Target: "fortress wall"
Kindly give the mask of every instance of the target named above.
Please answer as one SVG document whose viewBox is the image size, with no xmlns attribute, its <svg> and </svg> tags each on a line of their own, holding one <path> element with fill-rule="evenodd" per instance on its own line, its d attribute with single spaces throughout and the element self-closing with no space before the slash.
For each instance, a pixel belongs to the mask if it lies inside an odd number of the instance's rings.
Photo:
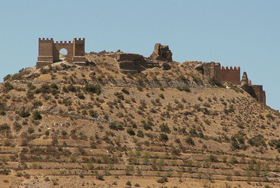
<svg viewBox="0 0 280 188">
<path fill-rule="evenodd" d="M 203 63 L 203 75 L 207 76 L 208 78 L 213 79 L 216 81 L 214 82 L 220 83 L 221 81 L 221 67 L 220 63 L 211 62 L 209 63 Z"/>
<path fill-rule="evenodd" d="M 53 62 L 53 40 L 51 37 L 50 39 L 46 38 L 47 39 L 43 38 L 39 38 L 38 46 L 39 48 L 38 55 L 38 59 L 39 63 L 41 61 Z"/>
<path fill-rule="evenodd" d="M 73 43 L 73 49 L 74 47 L 73 52 L 73 56 L 84 56 L 85 54 L 85 38 L 81 39 L 82 38 L 76 39 L 78 38 L 74 38 Z"/>
<path fill-rule="evenodd" d="M 258 101 L 264 104 L 266 104 L 266 95 L 264 89 L 263 91 L 263 86 L 261 85 L 253 85 L 252 87 L 254 91 Z"/>
<path fill-rule="evenodd" d="M 221 69 L 221 82 L 231 82 L 233 84 L 240 85 L 240 67 L 233 67 L 235 68 L 229 67 L 231 68 L 225 67 L 227 68 L 223 67 Z"/>
</svg>

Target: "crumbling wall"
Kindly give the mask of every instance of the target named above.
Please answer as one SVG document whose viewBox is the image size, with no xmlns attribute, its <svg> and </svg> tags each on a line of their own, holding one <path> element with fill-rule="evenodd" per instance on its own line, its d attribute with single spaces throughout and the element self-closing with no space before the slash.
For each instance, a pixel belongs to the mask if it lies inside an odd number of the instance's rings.
<svg viewBox="0 0 280 188">
<path fill-rule="evenodd" d="M 202 66 L 202 74 L 206 76 L 216 82 L 216 83 L 220 83 L 221 81 L 221 74 L 220 67 L 221 67 L 220 63 L 211 62 L 209 63 L 203 63 Z"/>
<path fill-rule="evenodd" d="M 266 105 L 266 94 L 264 90 L 263 91 L 263 86 L 261 85 L 252 85 L 248 78 L 247 74 L 248 73 L 244 72 L 242 78 L 241 84 L 241 88 L 249 94 L 258 101 Z"/>
<path fill-rule="evenodd" d="M 151 54 L 150 58 L 154 60 L 168 61 L 172 61 L 172 53 L 170 49 L 169 51 L 169 46 L 167 45 L 161 45 L 160 43 L 156 43 L 154 49 L 153 53 Z"/>
<path fill-rule="evenodd" d="M 263 86 L 261 85 L 252 85 L 252 87 L 255 93 L 256 97 L 258 101 L 264 104 L 266 104 L 266 94 L 264 90 L 263 91 Z"/>
<path fill-rule="evenodd" d="M 154 62 L 150 60 L 144 58 L 142 55 L 129 53 L 119 53 L 116 55 L 116 59 L 119 63 L 119 66 L 122 72 L 138 73 L 148 68 L 159 67 L 159 63 Z"/>
</svg>

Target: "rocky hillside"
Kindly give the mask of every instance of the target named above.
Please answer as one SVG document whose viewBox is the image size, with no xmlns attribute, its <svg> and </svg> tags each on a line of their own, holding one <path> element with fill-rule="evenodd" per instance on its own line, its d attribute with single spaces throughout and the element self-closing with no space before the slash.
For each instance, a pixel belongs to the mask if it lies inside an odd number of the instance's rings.
<svg viewBox="0 0 280 188">
<path fill-rule="evenodd" d="M 170 188 L 181 187 L 279 187 L 278 179 L 271 172 L 280 173 L 280 161 L 279 157 L 280 147 L 280 113 L 258 102 L 236 85 L 216 86 L 194 69 L 195 63 L 185 63 L 169 62 L 171 70 L 164 70 L 159 67 L 145 70 L 138 74 L 122 74 L 115 59 L 116 52 L 87 53 L 88 66 L 79 66 L 63 61 L 38 69 L 34 67 L 20 70 L 17 74 L 7 75 L 0 87 L 0 157 L 1 161 L 0 172 L 0 187 L 151 187 L 166 187 Z"/>
</svg>

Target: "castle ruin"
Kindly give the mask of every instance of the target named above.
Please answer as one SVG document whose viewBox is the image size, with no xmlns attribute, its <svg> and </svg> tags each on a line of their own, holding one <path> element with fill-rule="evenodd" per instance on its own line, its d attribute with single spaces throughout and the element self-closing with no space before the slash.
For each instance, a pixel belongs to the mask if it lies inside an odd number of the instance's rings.
<svg viewBox="0 0 280 188">
<path fill-rule="evenodd" d="M 161 45 L 160 43 L 156 43 L 154 49 L 154 50 L 150 57 L 151 59 L 165 61 L 172 61 L 172 53 L 170 49 L 169 51 L 169 46 L 167 45 Z"/>
<path fill-rule="evenodd" d="M 211 62 L 209 63 L 200 63 L 196 65 L 195 69 L 201 72 L 205 76 L 212 80 L 215 83 L 221 84 L 226 82 L 237 85 L 241 85 L 242 90 L 243 89 L 253 97 L 257 99 L 260 103 L 266 104 L 266 95 L 262 85 L 252 85 L 250 81 L 248 81 L 247 73 L 244 71 L 241 82 L 240 79 L 240 67 L 221 67 L 220 63 Z M 79 65 L 85 65 L 85 39 L 80 39 L 74 38 L 73 42 L 69 41 L 54 42 L 52 38 L 48 39 L 49 38 L 39 38 L 39 48 L 38 59 L 36 65 L 37 69 L 55 62 L 61 61 L 59 57 L 59 53 L 61 49 L 66 49 L 67 51 L 66 59 L 68 62 L 72 62 Z M 172 67 L 167 63 L 172 61 L 172 53 L 168 45 L 162 45 L 156 42 L 153 53 L 147 59 L 143 56 L 138 54 L 126 53 L 116 53 L 116 61 L 118 62 L 121 72 L 126 73 L 138 73 L 149 68 L 160 67 L 164 70 L 168 70 Z"/>
<path fill-rule="evenodd" d="M 163 70 L 167 70 L 171 68 L 168 64 L 168 62 L 172 61 L 172 53 L 168 45 L 162 45 L 159 43 L 156 44 L 153 52 L 149 58 L 145 58 L 144 56 L 138 54 L 126 53 L 118 53 L 116 56 L 116 60 L 119 64 L 119 65 L 121 72 L 126 73 L 138 73 L 149 68 L 151 68 L 158 67 L 158 68 L 162 67 Z"/>
<path fill-rule="evenodd" d="M 79 39 L 75 38 L 74 37 L 73 42 L 69 41 L 62 41 L 58 42 L 58 41 L 54 42 L 52 38 L 43 38 L 39 38 L 38 59 L 36 65 L 37 68 L 39 68 L 47 65 L 52 63 L 60 61 L 59 57 L 59 53 L 61 49 L 66 49 L 67 51 L 66 60 L 77 64 L 84 64 L 85 62 L 85 39 L 83 38 L 84 39 L 79 38 Z"/>
<path fill-rule="evenodd" d="M 248 77 L 246 72 L 244 72 L 242 78 L 241 84 L 241 88 L 248 93 L 254 98 L 258 100 L 260 102 L 264 104 L 266 104 L 266 94 L 264 90 L 263 91 L 263 86 L 261 85 L 252 85 L 251 81 L 248 80 Z"/>
<path fill-rule="evenodd" d="M 194 68 L 199 71 L 204 75 L 213 81 L 218 84 L 227 83 L 235 84 L 236 85 L 240 85 L 242 89 L 246 91 L 248 93 L 254 98 L 258 101 L 264 104 L 266 104 L 266 95 L 262 85 L 252 85 L 251 81 L 248 80 L 247 74 L 245 71 L 243 74 L 241 82 L 240 79 L 240 67 L 221 67 L 220 63 L 211 62 L 209 63 L 203 63 L 199 64 Z"/>
<path fill-rule="evenodd" d="M 229 67 L 221 67 L 221 64 L 219 63 L 212 62 L 208 63 L 203 63 L 196 66 L 195 69 L 201 72 L 202 74 L 211 79 L 216 83 L 223 83 L 227 82 L 237 85 L 241 84 L 240 83 L 240 67 L 233 67 L 235 68 Z"/>
</svg>

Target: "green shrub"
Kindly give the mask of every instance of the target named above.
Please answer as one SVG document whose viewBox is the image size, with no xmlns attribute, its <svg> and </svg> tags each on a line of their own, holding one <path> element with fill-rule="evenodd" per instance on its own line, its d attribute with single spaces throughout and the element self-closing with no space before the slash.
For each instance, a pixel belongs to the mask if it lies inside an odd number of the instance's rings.
<svg viewBox="0 0 280 188">
<path fill-rule="evenodd" d="M 266 145 L 264 137 L 262 135 L 258 134 L 258 135 L 251 137 L 253 138 L 248 139 L 248 143 L 252 146 L 256 146 L 257 147 L 262 146 L 266 147 Z"/>
<path fill-rule="evenodd" d="M 122 88 L 122 90 L 121 91 L 126 94 L 129 95 L 130 94 L 127 88 Z"/>
<path fill-rule="evenodd" d="M 115 130 L 124 130 L 123 126 L 122 125 L 115 122 L 111 122 L 109 125 L 109 128 Z"/>
<path fill-rule="evenodd" d="M 138 85 L 137 88 L 139 91 L 143 91 L 143 87 Z"/>
<path fill-rule="evenodd" d="M 185 140 L 187 144 L 191 145 L 195 145 L 195 144 L 192 138 L 191 137 L 187 137 L 186 140 Z"/>
<path fill-rule="evenodd" d="M 163 177 L 157 180 L 158 183 L 163 183 L 168 182 L 168 179 L 165 177 Z"/>
<path fill-rule="evenodd" d="M 43 85 L 42 83 L 40 90 L 39 89 L 40 92 L 38 93 L 50 93 L 51 91 L 51 86 L 49 84 L 45 83 Z"/>
<path fill-rule="evenodd" d="M 4 92 L 9 92 L 9 91 L 14 89 L 14 86 L 9 82 L 5 82 L 4 85 Z"/>
<path fill-rule="evenodd" d="M 14 122 L 13 127 L 16 132 L 20 131 L 22 127 L 22 125 L 17 122 Z"/>
<path fill-rule="evenodd" d="M 42 116 L 39 111 L 34 111 L 33 114 L 33 118 L 34 120 L 38 120 L 42 119 Z"/>
<path fill-rule="evenodd" d="M 231 157 L 230 161 L 229 159 L 229 163 L 233 164 L 237 164 L 238 163 L 238 159 L 237 161 L 236 157 L 232 156 L 234 157 Z"/>
<path fill-rule="evenodd" d="M 29 117 L 30 115 L 31 114 L 27 111 L 24 110 L 17 113 L 22 117 Z"/>
<path fill-rule="evenodd" d="M 208 159 L 209 161 L 214 162 L 218 162 L 218 160 L 217 156 L 213 155 L 210 155 Z"/>
<path fill-rule="evenodd" d="M 135 134 L 134 130 L 132 128 L 128 128 L 127 131 L 128 134 L 134 136 Z"/>
<path fill-rule="evenodd" d="M 165 142 L 169 140 L 167 139 L 169 139 L 167 135 L 163 133 L 161 133 L 160 135 L 160 139 L 159 137 L 160 141 L 161 141 Z"/>
<path fill-rule="evenodd" d="M 90 116 L 92 116 L 94 118 L 98 118 L 99 114 L 96 112 L 98 111 L 92 110 L 89 111 Z"/>
<path fill-rule="evenodd" d="M 75 92 L 77 91 L 77 89 L 74 85 L 70 84 L 67 88 L 68 91 Z"/>
<path fill-rule="evenodd" d="M 162 123 L 160 126 L 161 131 L 166 133 L 170 133 L 171 132 L 169 127 L 168 127 L 167 123 Z"/>
<path fill-rule="evenodd" d="M 11 128 L 7 123 L 3 123 L 5 124 L 0 125 L 0 132 L 5 132 L 5 133 L 10 131 L 11 129 Z"/>
<path fill-rule="evenodd" d="M 128 181 L 127 180 L 126 185 L 131 186 L 131 184 L 132 186 L 131 181 Z"/>
<path fill-rule="evenodd" d="M 58 90 L 58 88 L 57 84 L 53 83 L 51 84 L 51 88 Z"/>
<path fill-rule="evenodd" d="M 180 91 L 190 92 L 190 90 L 189 86 L 185 85 L 180 87 L 181 86 L 179 86 L 176 88 Z"/>
<path fill-rule="evenodd" d="M 86 84 L 84 89 L 85 91 L 95 93 L 99 95 L 100 93 L 101 95 L 101 86 L 97 84 L 97 85 L 90 84 Z"/>
<path fill-rule="evenodd" d="M 85 97 L 83 93 L 79 92 L 75 95 L 78 97 L 78 98 L 83 100 L 84 98 L 85 100 Z"/>
<path fill-rule="evenodd" d="M 144 135 L 143 131 L 139 130 L 138 129 L 137 136 L 143 138 L 144 136 Z"/>
<path fill-rule="evenodd" d="M 115 92 L 114 95 L 121 100 L 124 100 L 125 99 L 122 93 L 118 92 Z"/>
<path fill-rule="evenodd" d="M 1 116 L 5 116 L 6 114 L 5 110 L 0 110 L 0 114 Z"/>
</svg>

